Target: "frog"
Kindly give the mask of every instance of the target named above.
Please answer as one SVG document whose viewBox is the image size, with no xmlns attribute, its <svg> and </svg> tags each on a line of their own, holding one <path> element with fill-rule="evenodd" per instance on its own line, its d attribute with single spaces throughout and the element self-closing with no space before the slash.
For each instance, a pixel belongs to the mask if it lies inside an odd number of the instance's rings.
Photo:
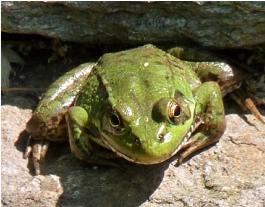
<svg viewBox="0 0 265 207">
<path fill-rule="evenodd" d="M 124 159 L 130 162 L 145 165 L 159 164 L 173 158 L 178 165 L 200 150 L 217 143 L 225 130 L 226 124 L 223 97 L 237 86 L 238 81 L 234 75 L 234 67 L 207 51 L 200 51 L 178 47 L 165 51 L 151 44 L 122 51 L 104 54 L 96 63 L 84 63 L 68 72 L 53 83 L 44 95 L 27 124 L 26 129 L 29 134 L 28 146 L 24 155 L 26 159 L 32 154 L 35 174 L 41 174 L 41 165 L 44 159 L 50 142 L 68 142 L 73 155 L 84 162 L 97 164 L 116 165 L 115 159 Z"/>
</svg>

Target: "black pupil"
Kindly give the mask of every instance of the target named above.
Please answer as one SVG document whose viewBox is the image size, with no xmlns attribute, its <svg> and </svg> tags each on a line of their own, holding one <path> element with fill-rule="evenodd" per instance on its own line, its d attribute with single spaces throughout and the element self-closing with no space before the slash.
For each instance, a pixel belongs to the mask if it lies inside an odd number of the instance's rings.
<svg viewBox="0 0 265 207">
<path fill-rule="evenodd" d="M 111 113 L 110 116 L 110 121 L 113 126 L 120 126 L 120 120 L 117 114 L 115 113 Z"/>
<path fill-rule="evenodd" d="M 180 115 L 181 110 L 179 106 L 176 106 L 174 110 L 174 115 L 173 113 L 174 117 L 175 117 Z"/>
</svg>

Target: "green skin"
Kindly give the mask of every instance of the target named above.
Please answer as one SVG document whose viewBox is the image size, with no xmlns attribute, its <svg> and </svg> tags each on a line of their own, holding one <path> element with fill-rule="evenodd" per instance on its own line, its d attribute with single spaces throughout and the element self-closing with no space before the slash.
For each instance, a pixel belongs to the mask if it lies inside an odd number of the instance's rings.
<svg viewBox="0 0 265 207">
<path fill-rule="evenodd" d="M 229 78 L 232 72 L 227 70 L 228 64 L 216 62 L 220 61 L 207 52 L 201 52 L 179 48 L 174 48 L 167 53 L 150 44 L 145 46 L 125 51 L 103 55 L 95 65 L 84 64 L 63 76 L 51 86 L 37 108 L 27 126 L 28 131 L 32 134 L 33 139 L 56 141 L 64 140 L 68 137 L 73 154 L 80 159 L 89 162 L 108 164 L 114 154 L 136 163 L 145 164 L 153 164 L 165 161 L 180 151 L 178 159 L 179 163 L 191 154 L 217 141 L 223 133 L 225 128 L 225 118 L 222 97 L 227 91 L 227 78 L 232 86 L 235 79 Z M 62 88 L 61 85 L 72 80 L 73 74 L 79 73 L 85 71 L 73 84 Z M 201 62 L 193 62 L 196 58 Z M 214 63 L 208 60 L 214 58 Z M 218 83 L 223 86 L 222 91 Z"/>
</svg>

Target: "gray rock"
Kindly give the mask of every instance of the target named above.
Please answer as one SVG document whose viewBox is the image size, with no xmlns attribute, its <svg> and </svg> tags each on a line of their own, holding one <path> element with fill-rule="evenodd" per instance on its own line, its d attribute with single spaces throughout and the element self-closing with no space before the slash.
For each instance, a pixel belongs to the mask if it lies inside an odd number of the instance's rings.
<svg viewBox="0 0 265 207">
<path fill-rule="evenodd" d="M 10 33 L 37 34 L 57 38 L 68 41 L 80 42 L 84 42 L 92 44 L 113 44 L 120 43 L 124 44 L 161 43 L 169 42 L 179 44 L 192 44 L 195 42 L 207 47 L 228 48 L 249 47 L 265 42 L 265 2 L 1 2 L 2 14 L 2 31 Z"/>
<path fill-rule="evenodd" d="M 120 169 L 108 167 L 89 166 L 77 161 L 70 153 L 64 153 L 59 156 L 49 156 L 45 164 L 44 175 L 32 176 L 28 168 L 28 161 L 22 158 L 22 144 L 18 140 L 25 128 L 25 124 L 31 115 L 31 110 L 18 108 L 14 106 L 1 106 L 2 136 L 2 165 L 1 172 L 2 206 L 41 206 L 45 207 L 60 206 L 126 206 L 140 206 L 145 207 L 174 206 L 242 206 L 263 207 L 265 203 L 265 127 L 251 115 L 246 116 L 248 123 L 237 115 L 231 114 L 226 116 L 227 122 L 227 130 L 217 144 L 194 156 L 179 167 L 174 166 L 172 160 L 162 164 L 151 166 L 136 165 L 125 162 Z M 61 146 L 51 147 L 49 154 L 56 155 Z"/>
<path fill-rule="evenodd" d="M 25 128 L 26 120 L 30 118 L 31 114 L 31 110 L 22 110 L 16 107 L 8 106 L 1 106 L 1 113 L 2 114 L 1 121 L 1 136 L 2 140 L 1 155 L 1 181 L 2 199 L 1 201 L 3 206 L 55 206 L 59 197 L 63 190 L 59 181 L 59 177 L 55 175 L 41 176 L 33 177 L 29 172 L 28 166 L 28 161 L 22 158 L 22 152 L 15 146 L 19 137 Z"/>
</svg>

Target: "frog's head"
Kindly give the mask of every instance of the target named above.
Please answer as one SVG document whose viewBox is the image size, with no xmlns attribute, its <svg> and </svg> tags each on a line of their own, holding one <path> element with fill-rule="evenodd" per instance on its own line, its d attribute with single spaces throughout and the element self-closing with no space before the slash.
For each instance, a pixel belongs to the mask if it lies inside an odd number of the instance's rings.
<svg viewBox="0 0 265 207">
<path fill-rule="evenodd" d="M 110 107 L 103 116 L 102 123 L 101 133 L 104 143 L 111 148 L 114 152 L 130 161 L 143 164 L 152 164 L 161 162 L 167 159 L 176 153 L 190 136 L 193 129 L 191 109 L 182 96 L 180 96 L 176 99 L 172 98 L 162 98 L 146 109 L 147 104 L 143 104 L 142 107 L 134 108 L 130 105 L 123 104 L 122 106 Z M 140 108 L 142 111 L 138 112 Z"/>
<path fill-rule="evenodd" d="M 100 126 L 100 131 L 103 142 L 116 153 L 121 156 L 130 161 L 143 164 L 152 164 L 162 162 L 176 153 L 188 136 L 190 136 L 193 124 L 195 103 L 193 97 L 190 87 L 182 76 L 174 70 L 174 65 L 169 62 L 175 59 L 154 46 L 147 45 L 147 46 L 118 53 L 108 54 L 102 57 L 97 66 L 97 70 L 108 93 L 108 100 L 104 110 Z"/>
</svg>

